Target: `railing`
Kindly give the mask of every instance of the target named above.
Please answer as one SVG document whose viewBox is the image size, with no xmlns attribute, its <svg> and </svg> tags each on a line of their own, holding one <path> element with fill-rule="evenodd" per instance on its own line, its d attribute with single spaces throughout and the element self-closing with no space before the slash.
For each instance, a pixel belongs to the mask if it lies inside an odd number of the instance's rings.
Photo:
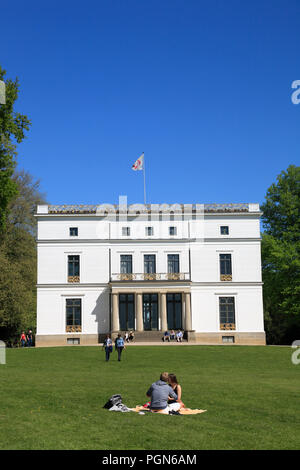
<svg viewBox="0 0 300 470">
<path fill-rule="evenodd" d="M 236 325 L 233 323 L 221 323 L 220 326 L 220 330 L 234 330 L 236 329 Z"/>
<path fill-rule="evenodd" d="M 80 281 L 80 276 L 68 276 L 68 283 L 79 283 Z"/>
<path fill-rule="evenodd" d="M 77 325 L 78 326 L 73 325 L 69 325 L 67 326 L 66 327 L 66 333 L 77 333 L 81 332 L 81 326 Z"/>
<path fill-rule="evenodd" d="M 220 276 L 220 280 L 223 281 L 232 281 L 232 275 L 230 274 L 221 274 Z"/>
<path fill-rule="evenodd" d="M 111 276 L 111 281 L 178 281 L 189 280 L 190 276 L 189 273 L 113 273 Z"/>
</svg>

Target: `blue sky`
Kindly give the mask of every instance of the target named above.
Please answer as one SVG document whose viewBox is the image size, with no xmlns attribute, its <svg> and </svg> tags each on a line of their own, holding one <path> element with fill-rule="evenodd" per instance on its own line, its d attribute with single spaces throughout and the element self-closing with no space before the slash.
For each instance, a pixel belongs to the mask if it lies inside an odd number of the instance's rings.
<svg viewBox="0 0 300 470">
<path fill-rule="evenodd" d="M 19 146 L 18 165 L 41 179 L 41 188 L 46 192 L 48 201 L 53 204 L 118 202 L 118 195 L 128 195 L 128 203 L 143 202 L 143 173 L 131 171 L 131 165 L 145 151 L 147 188 L 147 203 L 194 203 L 263 202 L 267 189 L 279 173 L 291 164 L 300 165 L 300 105 L 291 103 L 292 82 L 300 78 L 300 0 L 222 0 L 135 0 L 37 1 L 29 0 L 2 3 L 0 63 L 10 78 L 19 77 L 21 92 L 15 108 L 32 119 L 32 126 L 26 140 Z"/>
</svg>

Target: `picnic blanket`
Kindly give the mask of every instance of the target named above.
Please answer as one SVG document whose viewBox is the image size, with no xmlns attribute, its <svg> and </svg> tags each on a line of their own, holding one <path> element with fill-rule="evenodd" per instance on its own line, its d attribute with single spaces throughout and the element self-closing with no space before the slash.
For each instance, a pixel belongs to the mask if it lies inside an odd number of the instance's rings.
<svg viewBox="0 0 300 470">
<path fill-rule="evenodd" d="M 194 409 L 180 409 L 179 412 L 179 414 L 183 415 L 187 415 L 198 414 L 206 412 L 208 410 Z M 143 407 L 143 406 L 138 405 L 134 408 L 130 408 L 131 411 L 138 412 L 143 411 L 145 412 L 149 411 L 148 409 Z"/>
</svg>

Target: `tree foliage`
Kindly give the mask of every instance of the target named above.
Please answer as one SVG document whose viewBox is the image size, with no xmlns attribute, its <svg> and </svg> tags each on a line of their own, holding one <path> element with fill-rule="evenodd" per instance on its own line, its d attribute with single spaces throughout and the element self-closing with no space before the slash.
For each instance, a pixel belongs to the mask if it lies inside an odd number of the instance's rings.
<svg viewBox="0 0 300 470">
<path fill-rule="evenodd" d="M 290 165 L 286 171 L 282 171 L 277 178 L 277 183 L 273 183 L 268 190 L 265 203 L 261 207 L 264 213 L 262 218 L 265 231 L 262 237 L 262 264 L 264 287 L 264 302 L 267 334 L 269 341 L 289 343 L 296 339 L 300 339 L 300 167 Z"/>
<path fill-rule="evenodd" d="M 0 229 L 3 233 L 8 212 L 8 206 L 10 202 L 17 194 L 17 186 L 12 177 L 16 166 L 17 144 L 23 141 L 25 137 L 25 131 L 29 129 L 31 122 L 26 116 L 14 111 L 14 105 L 18 97 L 19 89 L 19 83 L 17 77 L 14 81 L 10 79 L 5 80 L 6 71 L 0 66 L 0 80 L 4 81 L 6 85 L 6 104 L 0 104 Z"/>
<path fill-rule="evenodd" d="M 36 222 L 34 216 L 36 205 L 45 203 L 45 198 L 39 188 L 39 181 L 35 180 L 29 173 L 22 171 L 13 175 L 13 179 L 18 189 L 17 194 L 9 204 L 9 215 L 7 219 L 5 235 L 0 246 L 0 262 L 1 266 L 0 275 L 0 337 L 5 340 L 19 333 L 22 329 L 35 328 L 36 318 L 36 270 L 37 260 L 35 234 L 36 230 Z"/>
</svg>

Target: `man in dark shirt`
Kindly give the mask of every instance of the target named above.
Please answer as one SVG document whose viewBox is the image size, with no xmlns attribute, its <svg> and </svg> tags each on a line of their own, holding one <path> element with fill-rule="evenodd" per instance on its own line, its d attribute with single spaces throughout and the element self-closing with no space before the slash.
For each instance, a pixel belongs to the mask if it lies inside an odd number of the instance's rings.
<svg viewBox="0 0 300 470">
<path fill-rule="evenodd" d="M 163 372 L 160 376 L 160 380 L 152 384 L 147 392 L 147 396 L 151 397 L 151 401 L 150 406 L 151 411 L 159 412 L 165 414 L 169 414 L 170 410 L 178 411 L 180 408 L 180 404 L 176 402 L 168 406 L 168 400 L 169 396 L 177 400 L 177 396 L 170 385 L 168 383 L 168 372 Z"/>
</svg>

